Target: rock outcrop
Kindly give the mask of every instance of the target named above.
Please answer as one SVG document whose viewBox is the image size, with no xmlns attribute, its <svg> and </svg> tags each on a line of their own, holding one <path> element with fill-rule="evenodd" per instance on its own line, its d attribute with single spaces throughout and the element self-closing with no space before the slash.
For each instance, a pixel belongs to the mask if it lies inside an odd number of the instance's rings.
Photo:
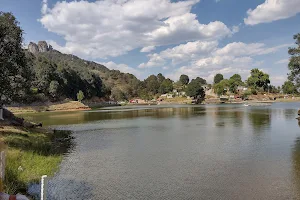
<svg viewBox="0 0 300 200">
<path fill-rule="evenodd" d="M 48 45 L 46 42 L 47 41 L 39 41 L 38 44 L 39 52 L 47 52 L 49 50 Z"/>
<path fill-rule="evenodd" d="M 32 42 L 30 42 L 28 46 L 29 53 L 30 52 L 34 54 L 37 54 L 39 51 L 37 44 L 36 44 Z"/>
<path fill-rule="evenodd" d="M 34 54 L 46 52 L 53 50 L 52 46 L 50 44 L 49 47 L 46 41 L 39 41 L 38 44 L 31 42 L 30 43 L 28 47 L 29 52 L 33 53 Z"/>
</svg>

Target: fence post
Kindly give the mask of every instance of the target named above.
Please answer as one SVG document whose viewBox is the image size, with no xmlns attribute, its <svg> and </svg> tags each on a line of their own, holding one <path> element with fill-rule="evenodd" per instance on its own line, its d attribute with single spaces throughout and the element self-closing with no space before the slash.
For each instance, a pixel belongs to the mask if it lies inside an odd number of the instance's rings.
<svg viewBox="0 0 300 200">
<path fill-rule="evenodd" d="M 3 108 L 0 104 L 0 120 L 4 120 L 3 113 Z"/>
<path fill-rule="evenodd" d="M 43 175 L 41 178 L 41 200 L 46 200 L 47 194 L 47 175 Z"/>
<path fill-rule="evenodd" d="M 0 154 L 0 192 L 3 192 L 3 184 L 5 176 L 5 151 L 1 151 Z M 0 145 L 0 151 L 1 149 L 1 143 Z"/>
</svg>

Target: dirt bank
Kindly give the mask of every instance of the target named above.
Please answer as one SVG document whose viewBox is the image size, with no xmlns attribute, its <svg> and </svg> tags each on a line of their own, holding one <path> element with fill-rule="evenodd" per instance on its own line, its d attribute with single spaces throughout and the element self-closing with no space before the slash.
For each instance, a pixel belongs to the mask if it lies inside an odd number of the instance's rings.
<svg viewBox="0 0 300 200">
<path fill-rule="evenodd" d="M 26 106 L 22 105 L 18 106 L 9 106 L 6 108 L 15 114 L 22 113 L 26 113 L 30 112 L 32 113 L 36 112 L 55 111 L 71 111 L 86 110 L 90 110 L 91 108 L 80 102 L 76 101 L 68 101 L 70 102 L 56 103 L 46 103 L 39 105 L 30 105 Z"/>
</svg>

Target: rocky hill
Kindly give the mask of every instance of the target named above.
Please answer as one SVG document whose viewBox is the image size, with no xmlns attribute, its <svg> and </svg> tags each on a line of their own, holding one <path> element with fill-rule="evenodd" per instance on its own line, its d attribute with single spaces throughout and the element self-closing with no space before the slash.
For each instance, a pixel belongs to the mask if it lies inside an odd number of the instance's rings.
<svg viewBox="0 0 300 200">
<path fill-rule="evenodd" d="M 138 96 L 137 95 L 140 82 L 134 75 L 127 73 L 123 73 L 117 70 L 111 70 L 103 65 L 90 61 L 85 60 L 70 54 L 64 54 L 54 49 L 44 41 L 39 41 L 38 44 L 31 42 L 28 47 L 29 57 L 32 59 L 34 72 L 36 76 L 36 86 L 38 91 L 54 96 L 65 97 L 73 99 L 76 99 L 76 93 L 81 89 L 85 94 L 86 98 L 98 97 L 103 98 L 103 97 L 107 98 L 112 96 L 122 96 L 127 99 Z M 63 94 L 51 94 L 53 88 L 57 90 L 57 85 L 61 86 L 64 90 Z"/>
</svg>

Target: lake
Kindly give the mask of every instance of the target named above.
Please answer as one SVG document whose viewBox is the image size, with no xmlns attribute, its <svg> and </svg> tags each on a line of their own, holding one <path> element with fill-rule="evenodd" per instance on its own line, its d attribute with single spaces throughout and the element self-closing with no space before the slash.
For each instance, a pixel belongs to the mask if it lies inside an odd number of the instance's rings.
<svg viewBox="0 0 300 200">
<path fill-rule="evenodd" d="M 81 112 L 47 113 L 27 114 L 25 118 L 59 129 L 73 130 L 75 146 L 70 153 L 65 155 L 59 171 L 49 182 L 49 199 L 53 200 L 72 199 L 174 199 L 275 199 L 300 199 L 300 128 L 296 119 L 300 103 L 275 103 L 271 106 L 259 107 L 246 107 L 242 105 L 163 106 L 128 107 L 117 107 Z"/>
</svg>

